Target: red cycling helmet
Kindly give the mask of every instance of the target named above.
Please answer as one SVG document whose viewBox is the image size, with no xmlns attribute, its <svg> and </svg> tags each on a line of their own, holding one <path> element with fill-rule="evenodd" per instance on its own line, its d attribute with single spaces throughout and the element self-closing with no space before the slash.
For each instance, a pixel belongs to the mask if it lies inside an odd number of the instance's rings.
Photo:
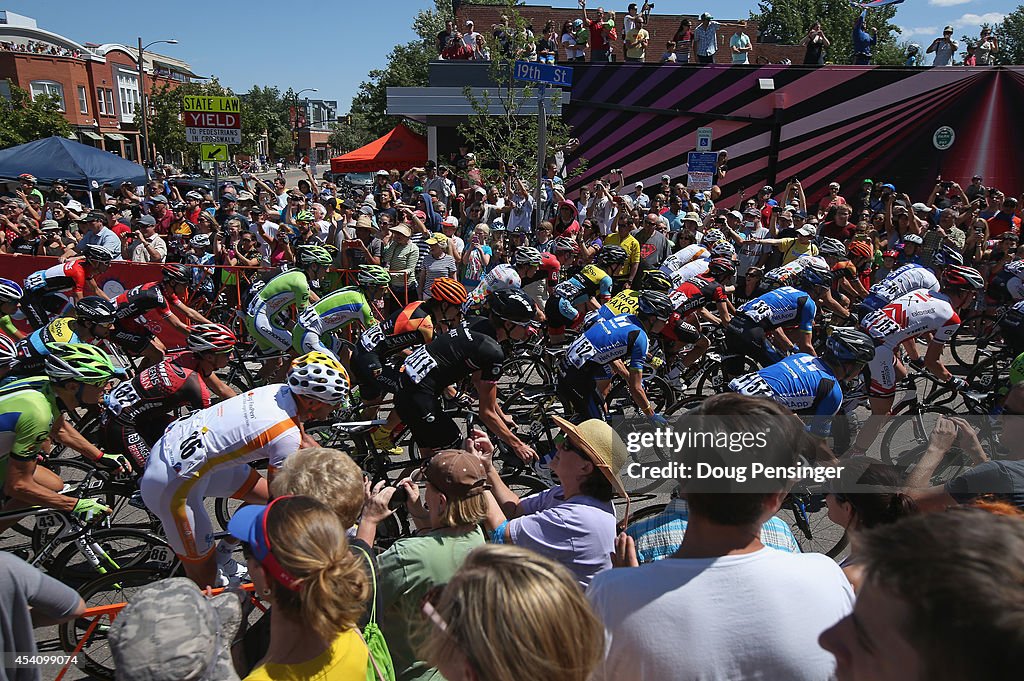
<svg viewBox="0 0 1024 681">
<path fill-rule="evenodd" d="M 191 328 L 186 343 L 188 349 L 195 352 L 204 352 L 227 353 L 233 349 L 237 341 L 235 335 L 224 325 L 214 323 L 210 324 L 200 324 Z"/>
</svg>

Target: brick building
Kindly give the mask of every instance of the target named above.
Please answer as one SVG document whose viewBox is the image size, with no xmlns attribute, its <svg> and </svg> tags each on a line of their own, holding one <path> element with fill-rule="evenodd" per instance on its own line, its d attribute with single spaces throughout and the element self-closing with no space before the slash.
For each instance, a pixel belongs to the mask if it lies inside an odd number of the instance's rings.
<svg viewBox="0 0 1024 681">
<path fill-rule="evenodd" d="M 749 36 L 753 47 L 748 57 L 750 63 L 777 63 L 787 58 L 798 65 L 804 59 L 805 47 L 798 46 L 756 42 L 759 32 L 758 22 L 716 18 L 721 27 L 717 30 L 718 46 L 715 56 L 716 63 L 731 63 L 731 54 L 729 50 L 729 39 L 738 27 Z M 645 61 L 659 63 L 666 42 L 672 40 L 683 18 L 689 18 L 693 28 L 699 23 L 699 15 L 679 14 L 651 14 L 646 30 L 651 34 Z M 547 21 L 553 21 L 558 31 L 564 22 L 583 17 L 583 11 L 578 8 L 557 8 L 540 5 L 524 5 L 516 7 L 519 14 L 532 26 L 535 33 L 540 32 Z M 482 34 L 491 42 L 491 27 L 499 22 L 506 8 L 504 4 L 487 5 L 468 4 L 459 6 L 457 13 L 457 25 L 461 30 L 467 20 L 473 20 L 477 32 Z M 623 61 L 622 40 L 624 34 L 623 19 L 625 12 L 616 11 L 615 21 L 619 39 L 614 44 L 613 51 L 618 62 Z M 607 3 L 603 6 L 609 11 L 617 7 L 625 7 L 627 3 Z M 595 9 L 602 3 L 596 3 L 587 9 L 593 19 Z M 564 51 L 559 47 L 559 60 L 564 59 Z"/>
<path fill-rule="evenodd" d="M 150 92 L 154 84 L 159 88 L 165 84 L 175 86 L 196 77 L 187 63 L 146 50 L 143 61 L 144 81 L 140 89 L 137 48 L 118 44 L 80 44 L 68 38 L 39 28 L 34 19 L 0 10 L 0 78 L 28 91 L 35 97 L 46 93 L 60 98 L 65 117 L 72 126 L 77 141 L 118 154 L 127 159 L 137 161 L 141 158 L 141 134 L 135 124 L 135 110 L 141 100 L 141 92 Z M 155 158 L 156 150 L 151 150 L 151 158 Z"/>
</svg>

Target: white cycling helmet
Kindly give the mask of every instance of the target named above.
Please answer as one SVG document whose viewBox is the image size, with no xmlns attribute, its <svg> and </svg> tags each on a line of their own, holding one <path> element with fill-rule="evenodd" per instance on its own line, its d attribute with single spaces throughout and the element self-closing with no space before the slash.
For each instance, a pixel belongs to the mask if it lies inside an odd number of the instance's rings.
<svg viewBox="0 0 1024 681">
<path fill-rule="evenodd" d="M 350 381 L 346 370 L 337 360 L 321 352 L 314 351 L 293 360 L 287 376 L 288 385 L 294 394 L 301 395 L 332 405 L 341 405 L 347 403 L 350 386 Z"/>
<path fill-rule="evenodd" d="M 19 354 L 16 342 L 6 335 L 0 334 L 0 368 L 10 368 L 19 360 Z"/>
</svg>

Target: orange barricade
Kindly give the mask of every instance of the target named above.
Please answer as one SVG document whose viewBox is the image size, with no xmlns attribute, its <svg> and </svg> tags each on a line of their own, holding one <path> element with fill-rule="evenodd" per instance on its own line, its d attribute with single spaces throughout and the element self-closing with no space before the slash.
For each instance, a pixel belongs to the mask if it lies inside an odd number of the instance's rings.
<svg viewBox="0 0 1024 681">
<path fill-rule="evenodd" d="M 81 652 L 105 616 L 111 623 L 128 603 L 117 603 L 108 605 L 89 608 L 77 619 L 88 619 L 90 623 L 82 637 L 78 642 L 73 651 L 66 651 L 72 659 Z M 72 663 L 70 659 L 61 669 L 53 681 L 61 681 L 69 670 Z M 266 608 L 253 595 L 251 599 L 255 607 L 266 613 Z M 252 583 L 241 584 L 241 590 L 248 592 L 254 592 L 254 587 Z M 218 588 L 207 591 L 209 596 L 214 596 L 223 592 L 225 588 Z"/>
<path fill-rule="evenodd" d="M 111 299 L 136 286 L 160 279 L 162 263 L 143 263 L 118 260 L 113 262 L 108 270 L 97 278 L 97 283 Z M 227 292 L 229 301 L 239 313 L 232 318 L 231 328 L 242 338 L 245 334 L 245 329 L 240 320 L 241 313 L 240 302 L 244 300 L 249 281 L 261 272 L 270 271 L 274 268 L 260 267 L 210 265 L 199 266 L 186 264 L 186 266 L 210 270 L 223 269 L 233 276 L 235 282 L 222 285 L 216 293 Z M 58 263 L 58 258 L 51 256 L 29 256 L 17 254 L 0 254 L 0 276 L 21 283 L 31 273 L 48 268 Z M 146 325 L 169 348 L 183 347 L 185 340 L 175 329 L 147 320 Z M 344 286 L 357 285 L 356 276 L 359 270 L 345 270 L 331 268 L 329 277 L 337 274 L 337 284 L 331 287 L 330 292 Z M 407 297 L 403 300 L 397 298 L 392 290 L 388 289 L 387 295 L 403 306 L 410 302 Z M 32 331 L 23 320 L 17 320 L 16 324 L 26 333 Z M 408 291 L 408 275 L 403 275 L 404 288 Z M 374 306 L 374 313 L 380 319 L 384 314 Z M 208 306 L 198 311 L 205 313 L 209 310 Z"/>
</svg>

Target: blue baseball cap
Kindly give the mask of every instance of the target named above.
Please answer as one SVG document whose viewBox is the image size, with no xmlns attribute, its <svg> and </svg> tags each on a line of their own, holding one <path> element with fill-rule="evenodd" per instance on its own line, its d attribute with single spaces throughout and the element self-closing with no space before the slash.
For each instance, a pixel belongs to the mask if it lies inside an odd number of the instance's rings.
<svg viewBox="0 0 1024 681">
<path fill-rule="evenodd" d="M 228 526 L 228 532 L 234 537 L 247 544 L 253 556 L 276 581 L 289 590 L 298 591 L 301 581 L 289 573 L 280 564 L 272 552 L 266 526 L 267 515 L 275 503 L 290 496 L 276 497 L 269 505 L 257 505 L 245 506 L 237 510 L 230 520 Z"/>
</svg>

